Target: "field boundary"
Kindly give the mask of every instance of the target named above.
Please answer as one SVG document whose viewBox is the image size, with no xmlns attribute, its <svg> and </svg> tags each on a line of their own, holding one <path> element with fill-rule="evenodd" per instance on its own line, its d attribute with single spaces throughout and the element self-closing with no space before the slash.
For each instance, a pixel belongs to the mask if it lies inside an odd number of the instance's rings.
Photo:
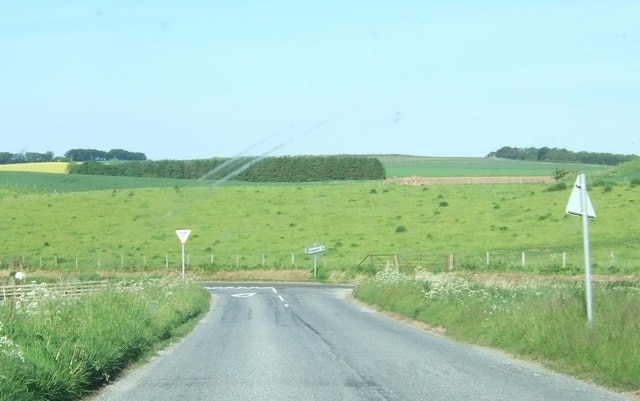
<svg viewBox="0 0 640 401">
<path fill-rule="evenodd" d="M 12 285 L 0 286 L 0 299 L 14 298 L 31 294 L 43 288 L 61 295 L 74 297 L 99 290 L 108 286 L 108 280 L 102 280 L 100 281 L 93 281 L 69 283 L 57 283 L 49 284 L 45 283 L 39 284 Z"/>
<path fill-rule="evenodd" d="M 412 176 L 410 177 L 397 177 L 385 179 L 385 183 L 394 183 L 406 185 L 434 185 L 457 184 L 464 184 L 468 185 L 475 184 L 514 184 L 537 183 L 543 183 L 547 184 L 555 182 L 553 176 L 484 176 L 436 177 Z"/>
</svg>

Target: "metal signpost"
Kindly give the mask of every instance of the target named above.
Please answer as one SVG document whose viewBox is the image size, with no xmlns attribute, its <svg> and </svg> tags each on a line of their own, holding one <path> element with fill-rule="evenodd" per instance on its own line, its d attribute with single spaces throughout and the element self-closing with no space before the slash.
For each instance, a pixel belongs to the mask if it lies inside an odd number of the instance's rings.
<svg viewBox="0 0 640 401">
<path fill-rule="evenodd" d="M 582 217 L 583 229 L 584 255 L 586 291 L 587 315 L 588 323 L 592 325 L 593 319 L 593 302 L 591 272 L 590 254 L 589 237 L 589 228 L 588 219 L 591 218 L 595 219 L 596 215 L 592 204 L 587 192 L 586 183 L 586 178 L 585 173 L 578 175 L 569 200 L 566 209 L 567 214 L 577 215 Z"/>
<path fill-rule="evenodd" d="M 317 277 L 317 257 L 318 253 L 325 252 L 326 248 L 325 245 L 319 245 L 315 244 L 317 245 L 306 247 L 305 250 L 305 254 L 309 255 L 313 254 L 314 256 L 314 278 Z"/>
<path fill-rule="evenodd" d="M 182 277 L 184 280 L 185 276 L 185 244 L 191 232 L 191 230 L 187 230 L 184 229 L 180 230 L 176 230 L 176 233 L 181 242 L 182 246 Z"/>
</svg>

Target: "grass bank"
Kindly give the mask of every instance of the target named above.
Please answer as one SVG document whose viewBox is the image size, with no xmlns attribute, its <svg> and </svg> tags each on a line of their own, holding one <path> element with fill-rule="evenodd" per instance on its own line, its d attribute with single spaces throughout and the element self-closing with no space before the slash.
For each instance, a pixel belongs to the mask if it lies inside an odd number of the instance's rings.
<svg viewBox="0 0 640 401">
<path fill-rule="evenodd" d="M 185 281 L 178 279 L 120 281 L 101 291 L 76 298 L 64 297 L 49 291 L 45 285 L 27 296 L 0 301 L 0 400 L 70 400 L 77 399 L 110 380 L 127 365 L 153 350 L 156 345 L 171 338 L 175 329 L 205 312 L 209 306 L 209 294 L 194 281 Z"/>
<path fill-rule="evenodd" d="M 479 283 L 469 275 L 445 274 L 432 274 L 418 268 L 413 275 L 402 274 L 392 269 L 384 269 L 372 279 L 358 286 L 355 292 L 356 297 L 366 302 L 439 328 L 449 336 L 461 341 L 502 349 L 516 355 L 540 362 L 554 369 L 622 391 L 640 392 L 640 321 L 636 318 L 640 313 L 640 282 L 616 282 L 596 283 L 594 287 L 595 309 L 593 326 L 587 326 L 583 283 L 572 281 L 543 281 L 532 278 L 526 282 Z"/>
</svg>

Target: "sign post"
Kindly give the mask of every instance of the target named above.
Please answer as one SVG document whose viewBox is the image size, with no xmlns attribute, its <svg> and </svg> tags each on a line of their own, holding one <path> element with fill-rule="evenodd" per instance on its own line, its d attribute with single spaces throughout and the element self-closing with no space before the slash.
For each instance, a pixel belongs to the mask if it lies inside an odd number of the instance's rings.
<svg viewBox="0 0 640 401">
<path fill-rule="evenodd" d="M 313 254 L 314 256 L 314 278 L 317 277 L 317 257 L 318 253 L 325 252 L 326 248 L 325 245 L 319 245 L 315 244 L 314 246 L 310 246 L 305 248 L 305 254 L 309 255 Z"/>
<path fill-rule="evenodd" d="M 180 230 L 176 230 L 176 233 L 181 242 L 182 248 L 182 277 L 184 280 L 185 276 L 185 244 L 191 232 L 191 230 L 187 230 L 184 229 Z"/>
<path fill-rule="evenodd" d="M 592 204 L 587 192 L 586 181 L 586 175 L 583 173 L 578 175 L 568 203 L 566 209 L 566 214 L 578 215 L 582 217 L 583 229 L 584 262 L 585 264 L 585 275 L 587 314 L 588 323 L 591 325 L 593 321 L 593 305 L 592 284 L 591 271 L 588 218 L 595 219 L 596 215 Z"/>
</svg>

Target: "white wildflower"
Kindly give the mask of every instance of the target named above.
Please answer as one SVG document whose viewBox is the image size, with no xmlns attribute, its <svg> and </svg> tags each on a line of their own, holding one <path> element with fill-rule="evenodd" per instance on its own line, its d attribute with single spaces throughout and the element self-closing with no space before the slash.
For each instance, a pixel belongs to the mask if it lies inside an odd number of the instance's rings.
<svg viewBox="0 0 640 401">
<path fill-rule="evenodd" d="M 19 346 L 13 342 L 10 338 L 1 334 L 3 327 L 2 322 L 0 322 L 0 354 L 5 355 L 6 357 L 18 359 L 23 363 L 26 361 Z"/>
</svg>

